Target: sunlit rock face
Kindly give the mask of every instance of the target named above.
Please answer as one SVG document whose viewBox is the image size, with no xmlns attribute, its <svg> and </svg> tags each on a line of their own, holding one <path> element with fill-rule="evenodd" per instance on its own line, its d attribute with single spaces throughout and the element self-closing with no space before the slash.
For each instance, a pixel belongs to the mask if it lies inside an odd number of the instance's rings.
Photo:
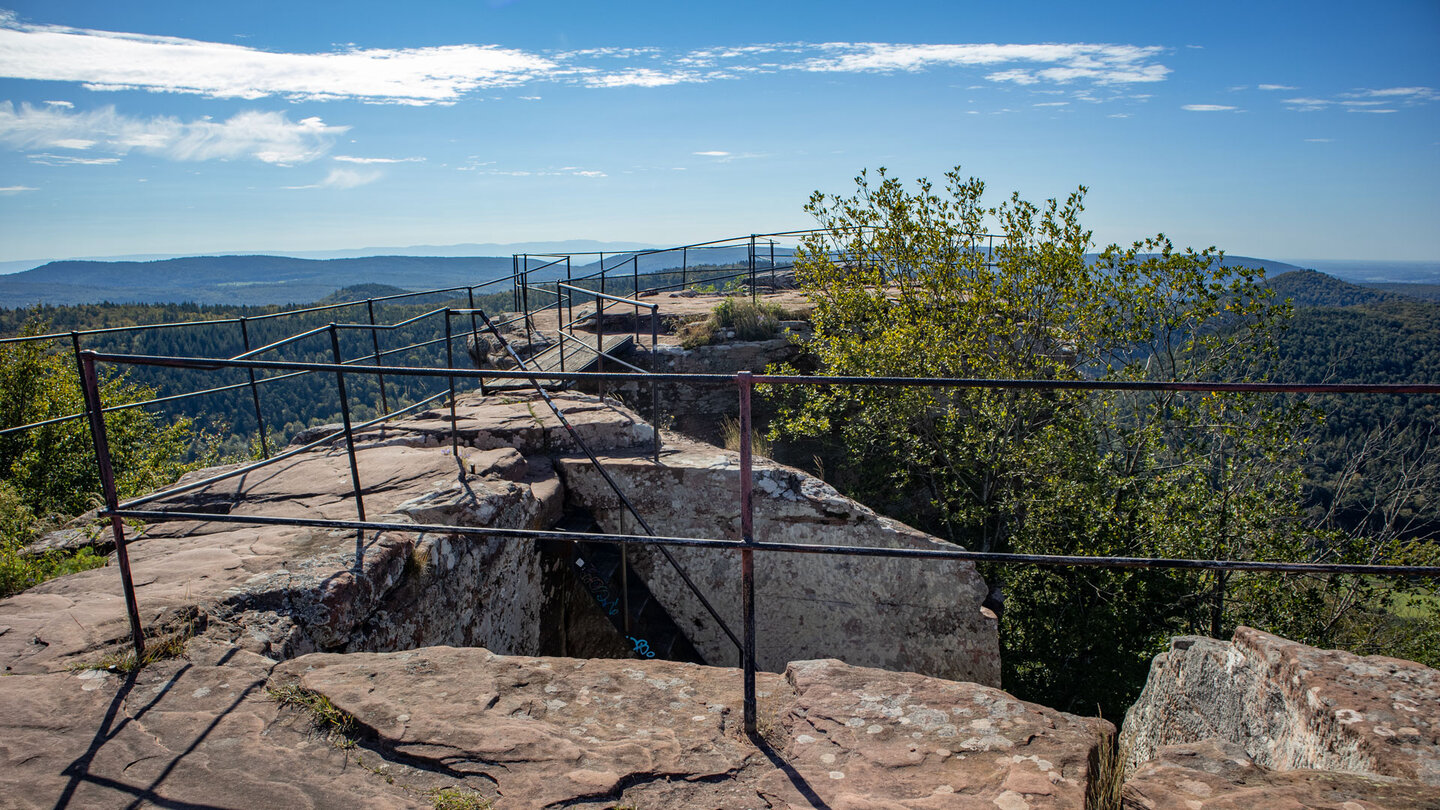
<svg viewBox="0 0 1440 810">
<path fill-rule="evenodd" d="M 1158 756 L 1163 746 L 1212 740 L 1235 745 L 1253 765 L 1272 770 L 1324 770 L 1406 780 L 1440 788 L 1440 672 L 1409 661 L 1314 648 L 1242 626 L 1230 642 L 1200 637 L 1176 637 L 1169 651 L 1156 657 L 1144 692 L 1127 714 L 1122 739 L 1130 772 Z"/>
</svg>

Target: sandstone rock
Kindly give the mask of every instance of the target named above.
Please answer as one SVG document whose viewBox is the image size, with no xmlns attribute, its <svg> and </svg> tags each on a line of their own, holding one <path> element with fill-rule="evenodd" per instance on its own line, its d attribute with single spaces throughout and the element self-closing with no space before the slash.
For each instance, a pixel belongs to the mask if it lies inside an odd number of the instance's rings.
<svg viewBox="0 0 1440 810">
<path fill-rule="evenodd" d="M 1123 785 L 1122 806 L 1126 810 L 1160 810 L 1164 808 L 1185 808 L 1189 810 L 1254 810 L 1258 808 L 1312 808 L 1316 810 L 1431 810 L 1440 805 L 1440 791 L 1435 787 L 1376 776 L 1328 771 L 1304 770 L 1273 771 L 1256 765 L 1238 745 L 1211 739 L 1196 743 L 1163 746 Z"/>
<path fill-rule="evenodd" d="M 1213 739 L 1237 744 L 1256 765 L 1271 770 L 1309 769 L 1392 777 L 1440 787 L 1440 672 L 1412 662 L 1378 656 L 1362 657 L 1340 651 L 1320 650 L 1242 626 L 1229 643 L 1198 637 L 1175 638 L 1169 651 L 1157 656 L 1142 696 L 1126 715 L 1122 742 L 1130 753 L 1126 766 L 1128 773 L 1154 757 L 1161 746 Z"/>
<path fill-rule="evenodd" d="M 152 524 L 145 537 L 129 545 L 143 625 L 152 629 L 173 627 L 197 611 L 226 631 L 238 646 L 278 659 L 314 650 L 408 646 L 421 643 L 484 643 L 507 652 L 538 652 L 539 572 L 535 550 L 528 543 L 413 534 L 408 532 L 370 533 L 180 521 Z M 563 508 L 559 483 L 547 462 L 536 465 L 519 481 L 473 478 L 462 483 L 457 463 L 442 446 L 418 447 L 376 437 L 358 446 L 357 459 L 370 517 L 408 513 L 444 523 L 529 528 L 549 526 Z M 129 629 L 116 568 L 106 567 L 53 580 L 0 603 L 0 659 L 9 673 L 56 671 L 128 642 Z M 350 520 L 356 518 L 347 457 L 341 448 L 317 449 L 200 490 L 160 499 L 152 509 Z M 429 591 L 400 586 L 424 572 Z"/>
<path fill-rule="evenodd" d="M 197 648 L 190 660 L 165 661 L 145 669 L 132 679 L 96 671 L 6 677 L 0 692 L 0 805 L 16 808 L 161 806 L 166 807 L 386 808 L 431 806 L 422 793 L 409 794 L 355 764 L 349 755 L 310 730 L 308 722 L 267 697 L 266 684 L 272 662 L 242 651 L 192 643 Z"/>
<path fill-rule="evenodd" d="M 466 784 L 497 798 L 499 807 L 634 806 L 645 808 L 819 806 L 839 808 L 1083 807 L 1091 757 L 1100 738 L 1114 732 L 1109 725 L 1026 704 L 988 687 L 848 666 L 838 661 L 795 662 L 783 676 L 761 672 L 758 687 L 766 753 L 740 734 L 741 684 L 739 671 L 657 661 L 615 661 L 495 656 L 483 650 L 436 648 L 381 655 L 311 655 L 278 666 L 277 680 L 293 677 L 357 718 L 375 748 L 435 770 L 464 776 Z"/>
<path fill-rule="evenodd" d="M 995 618 L 980 606 L 988 591 L 971 564 L 959 561 L 886 559 L 761 552 L 756 554 L 757 659 L 763 669 L 778 670 L 796 658 L 837 657 L 849 663 L 998 685 L 999 657 Z M 676 437 L 668 441 L 658 466 L 647 457 L 606 454 L 600 459 L 647 522 L 661 535 L 730 539 L 739 537 L 739 455 Z M 923 548 L 954 548 L 936 539 L 880 516 L 801 471 L 759 459 L 754 468 L 755 537 L 760 540 L 786 543 Z M 709 664 L 738 664 L 737 650 L 658 552 L 638 547 L 630 555 L 653 593 L 682 627 Z M 740 633 L 739 553 L 675 547 L 672 552 L 735 633 Z M 590 509 L 607 532 L 644 533 L 587 459 L 566 457 L 558 465 L 570 499 Z"/>
</svg>

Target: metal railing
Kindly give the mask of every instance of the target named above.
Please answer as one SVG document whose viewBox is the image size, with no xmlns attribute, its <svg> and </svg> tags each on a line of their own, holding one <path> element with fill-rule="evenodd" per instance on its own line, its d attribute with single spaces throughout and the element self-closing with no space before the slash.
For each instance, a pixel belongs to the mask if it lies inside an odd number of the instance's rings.
<svg viewBox="0 0 1440 810">
<path fill-rule="evenodd" d="M 755 383 L 783 386 L 909 386 L 954 388 L 1273 393 L 1440 394 L 1440 385 L 1404 383 L 1400 385 L 1009 380 L 930 378 L 813 377 L 751 374 L 703 374 L 587 372 L 544 372 L 531 369 L 506 345 L 521 368 L 511 371 L 311 363 L 241 359 L 225 360 L 81 352 L 80 359 L 105 504 L 101 515 L 111 522 L 136 655 L 143 654 L 144 639 L 121 519 L 205 521 L 253 525 L 309 527 L 357 531 L 357 555 L 363 557 L 364 531 L 431 532 L 476 538 L 497 538 L 522 541 L 581 540 L 656 547 L 669 558 L 669 548 L 682 547 L 740 554 L 741 634 L 737 637 L 689 578 L 685 580 L 740 652 L 744 685 L 744 725 L 748 733 L 757 733 L 754 552 L 769 552 L 981 562 L 1015 565 L 1363 575 L 1440 578 L 1440 567 L 1239 560 L 1054 555 L 933 549 L 793 544 L 758 540 L 753 501 L 752 394 Z M 115 485 L 95 364 L 164 366 L 208 370 L 227 368 L 335 373 L 343 404 L 345 377 L 372 374 L 457 379 L 489 377 L 523 379 L 534 385 L 573 437 L 574 430 L 547 394 L 541 381 L 563 382 L 647 380 L 654 382 L 736 386 L 740 414 L 739 487 L 740 536 L 734 539 L 659 536 L 626 499 L 625 503 L 647 534 L 590 533 L 367 521 L 356 453 L 356 432 L 368 425 L 353 426 L 346 410 L 343 428 L 358 519 L 349 521 L 144 509 L 136 508 L 277 461 L 272 458 L 216 477 L 120 503 Z M 587 455 L 618 494 L 624 494 L 587 447 Z M 500 334 L 482 311 L 476 313 L 495 336 Z M 458 425 L 451 412 L 452 448 L 457 441 Z"/>
</svg>

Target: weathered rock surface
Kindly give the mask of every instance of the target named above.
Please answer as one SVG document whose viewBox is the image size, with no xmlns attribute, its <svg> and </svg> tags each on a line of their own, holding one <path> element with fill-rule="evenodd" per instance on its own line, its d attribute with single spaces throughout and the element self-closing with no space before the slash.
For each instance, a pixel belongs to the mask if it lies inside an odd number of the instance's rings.
<svg viewBox="0 0 1440 810">
<path fill-rule="evenodd" d="M 1302 769 L 1367 775 L 1404 780 L 1429 786 L 1431 799 L 1440 807 L 1440 672 L 1409 661 L 1317 649 L 1242 626 L 1230 642 L 1187 636 L 1175 639 L 1169 651 L 1156 657 L 1144 692 L 1126 716 L 1122 738 L 1128 773 L 1157 757 L 1162 746 L 1216 740 L 1237 745 L 1256 766 L 1275 771 Z"/>
<path fill-rule="evenodd" d="M 972 564 L 957 561 L 889 559 L 756 552 L 757 660 L 762 668 L 777 671 L 795 659 L 833 657 L 855 664 L 995 685 L 1000 681 L 996 617 L 980 606 L 988 591 Z M 740 526 L 738 454 L 671 436 L 657 465 L 646 456 L 607 453 L 600 460 L 658 534 L 684 537 L 738 539 Z M 933 549 L 954 547 L 886 518 L 843 496 L 822 481 L 795 469 L 757 458 L 754 468 L 755 538 L 788 543 Z M 689 635 L 708 663 L 736 665 L 739 659 L 734 646 L 661 555 L 646 547 L 632 550 L 632 559 L 654 594 Z M 734 632 L 740 627 L 739 553 L 731 550 L 675 548 L 671 551 Z M 568 457 L 558 463 L 570 499 L 588 507 L 608 532 L 644 533 L 587 459 Z"/>
<path fill-rule="evenodd" d="M 269 699 L 265 688 L 274 662 L 230 647 L 191 642 L 189 659 L 154 664 L 131 679 L 98 671 L 7 676 L 0 687 L 0 805 L 7 808 L 212 807 L 340 808 L 430 807 L 424 796 L 398 790 L 351 760 L 353 755 L 332 746 L 310 729 L 308 721 Z"/>
<path fill-rule="evenodd" d="M 485 644 L 507 652 L 538 652 L 539 562 L 530 544 L 438 534 L 353 532 L 278 526 L 246 526 L 183 520 L 150 525 L 144 537 L 128 544 L 144 626 L 156 630 L 204 616 L 247 649 L 278 659 L 318 649 L 391 649 L 423 643 Z M 464 424 L 470 440 L 500 447 L 487 453 L 466 448 L 481 468 L 461 479 L 459 466 L 434 431 L 431 417 L 357 437 L 357 457 L 368 516 L 374 519 L 520 528 L 547 528 L 558 516 L 564 500 L 548 458 L 528 464 L 509 441 L 527 448 L 566 443 L 557 424 L 537 426 L 522 406 L 524 426 L 511 428 L 512 406 L 500 405 L 498 433 L 484 434 L 476 424 Z M 0 659 L 10 673 L 60 670 L 128 639 L 129 631 L 116 568 L 106 567 L 54 580 L 0 602 Z M 347 458 L 341 447 L 318 448 L 241 476 L 155 502 L 148 508 L 246 515 L 352 520 L 357 516 Z M 635 439 L 627 421 L 595 419 L 577 416 L 598 437 L 624 446 Z M 225 470 L 218 468 L 186 476 L 180 484 Z"/>
<path fill-rule="evenodd" d="M 741 734 L 741 677 L 737 670 L 655 661 L 616 661 L 496 656 L 480 649 L 429 648 L 381 655 L 310 655 L 278 666 L 277 679 L 292 677 L 354 716 L 367 733 L 367 744 L 431 771 L 448 773 L 507 807 L 670 807 L 1003 808 L 1084 807 L 1091 757 L 1101 738 L 1114 733 L 1109 724 L 1044 709 L 983 686 L 850 666 L 831 660 L 795 662 L 781 675 L 761 673 L 757 688 L 768 755 Z"/>
<path fill-rule="evenodd" d="M 1196 743 L 1163 746 L 1123 785 L 1122 806 L 1125 810 L 1161 810 L 1169 807 L 1190 810 L 1255 810 L 1261 808 L 1332 810 L 1432 810 L 1440 805 L 1440 794 L 1433 787 L 1384 777 L 1331 771 L 1305 770 L 1274 771 L 1255 764 L 1240 746 L 1212 739 Z"/>
</svg>

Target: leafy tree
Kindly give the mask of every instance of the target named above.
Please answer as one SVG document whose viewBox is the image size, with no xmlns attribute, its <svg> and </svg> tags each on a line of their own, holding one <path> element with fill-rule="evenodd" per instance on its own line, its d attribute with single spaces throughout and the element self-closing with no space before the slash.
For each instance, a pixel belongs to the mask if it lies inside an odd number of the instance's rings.
<svg viewBox="0 0 1440 810">
<path fill-rule="evenodd" d="M 1291 313 L 1264 283 L 1263 271 L 1223 266 L 1219 251 L 1179 251 L 1162 235 L 1088 257 L 1092 234 L 1080 224 L 1085 189 L 1038 206 L 1013 195 L 996 207 L 983 204 L 984 183 L 948 172 L 942 192 L 923 179 L 914 192 L 884 172 L 860 175 L 853 197 L 813 195 L 807 207 L 822 229 L 800 247 L 796 275 L 816 304 L 811 354 L 822 374 L 1046 380 L 1259 380 L 1273 364 L 1275 335 Z M 1313 416 L 1301 406 L 1270 397 L 1166 392 L 1091 393 L 1037 388 L 798 387 L 770 392 L 778 399 L 777 437 L 824 439 L 846 456 L 836 481 L 863 500 L 971 548 L 988 551 L 1125 556 L 1291 560 L 1322 554 L 1300 511 L 1299 427 Z M 1228 633 L 1241 621 L 1313 639 L 1318 606 L 1330 602 L 1335 582 L 1207 573 L 991 566 L 984 573 L 1007 594 L 1001 634 L 1007 688 L 1048 705 L 1118 715 L 1138 691 L 1152 656 L 1174 632 Z M 1322 553 L 1348 559 L 1344 544 L 1329 544 Z M 999 225 L 995 239 L 982 235 L 987 221 Z"/>
<path fill-rule="evenodd" d="M 8 594 L 53 575 L 104 563 L 103 558 L 83 553 L 76 558 L 53 554 L 37 558 L 23 557 L 19 552 L 40 528 L 80 513 L 99 503 L 100 485 L 88 420 L 82 418 L 56 423 L 0 437 L 0 550 L 0 593 Z M 196 432 L 191 421 L 182 417 L 167 424 L 141 407 L 106 414 L 106 423 L 116 482 L 122 498 L 137 495 L 170 483 L 183 472 L 211 461 L 213 438 Z M 50 351 L 38 342 L 0 344 L 0 428 L 29 424 L 83 412 L 85 403 L 72 357 Z M 109 407 L 154 397 L 153 389 L 134 384 L 122 376 L 111 376 L 101 383 L 102 401 Z M 40 326 L 32 323 L 25 334 L 39 334 Z"/>
</svg>

